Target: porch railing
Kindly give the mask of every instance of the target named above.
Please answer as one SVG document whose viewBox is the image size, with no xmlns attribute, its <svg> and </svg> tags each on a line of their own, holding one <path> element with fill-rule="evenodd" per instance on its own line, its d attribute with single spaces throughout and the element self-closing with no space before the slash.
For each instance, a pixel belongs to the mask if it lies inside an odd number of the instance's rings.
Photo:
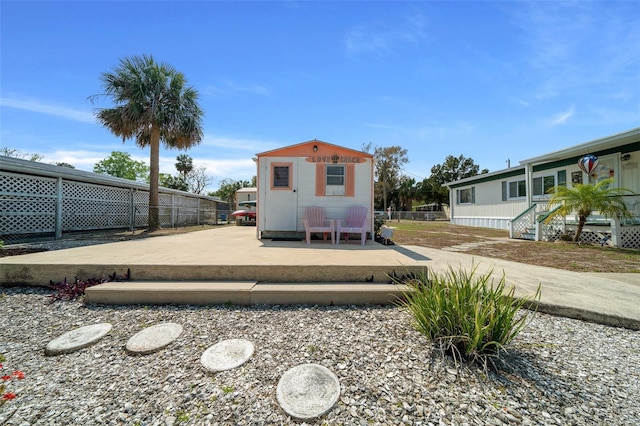
<svg viewBox="0 0 640 426">
<path fill-rule="evenodd" d="M 640 195 L 624 197 L 625 203 L 631 213 L 631 218 L 615 219 L 599 218 L 596 214 L 596 218 L 587 223 L 581 234 L 580 242 L 595 244 L 605 244 L 623 248 L 640 248 Z M 571 217 L 556 216 L 547 222 L 547 218 L 562 206 L 556 206 L 548 212 L 537 212 L 538 205 L 534 204 L 512 220 L 509 227 L 510 238 L 531 239 L 531 240 L 552 242 L 559 239 L 566 234 L 574 232 L 577 224 Z"/>
<path fill-rule="evenodd" d="M 535 229 L 535 215 L 537 207 L 537 204 L 533 204 L 533 205 L 516 217 L 509 222 L 509 234 L 510 238 L 524 238 L 526 234 L 531 234 Z"/>
</svg>

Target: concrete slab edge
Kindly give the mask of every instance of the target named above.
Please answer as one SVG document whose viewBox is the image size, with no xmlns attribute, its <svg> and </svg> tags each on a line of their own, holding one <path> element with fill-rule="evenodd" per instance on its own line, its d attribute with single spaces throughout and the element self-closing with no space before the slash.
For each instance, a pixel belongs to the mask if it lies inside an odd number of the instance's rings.
<svg viewBox="0 0 640 426">
<path fill-rule="evenodd" d="M 301 304 L 324 305 L 381 305 L 393 304 L 401 297 L 406 288 L 392 284 L 364 283 L 254 283 L 241 282 L 235 289 L 232 282 L 212 282 L 208 283 L 198 282 L 187 283 L 179 282 L 172 283 L 160 282 L 136 282 L 131 285 L 127 283 L 107 283 L 88 288 L 85 293 L 85 303 L 130 305 L 135 304 L 179 304 L 202 305 L 232 304 L 237 305 Z"/>
<path fill-rule="evenodd" d="M 593 323 L 609 326 L 625 328 L 633 330 L 640 331 L 640 320 L 596 312 L 584 309 L 541 302 L 535 302 L 529 301 L 523 306 L 527 309 L 556 316 L 580 320 Z"/>
</svg>

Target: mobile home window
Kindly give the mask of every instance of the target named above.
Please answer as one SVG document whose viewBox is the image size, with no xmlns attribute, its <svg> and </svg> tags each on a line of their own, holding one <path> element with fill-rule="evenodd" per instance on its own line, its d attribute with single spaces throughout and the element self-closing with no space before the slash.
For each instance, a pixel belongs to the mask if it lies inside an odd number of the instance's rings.
<svg viewBox="0 0 640 426">
<path fill-rule="evenodd" d="M 557 186 L 566 186 L 567 184 L 567 174 L 566 170 L 559 170 L 557 173 Z"/>
<path fill-rule="evenodd" d="M 475 187 L 470 187 L 472 188 L 461 189 L 456 191 L 457 200 L 457 204 L 468 204 L 475 203 Z"/>
<path fill-rule="evenodd" d="M 524 197 L 526 196 L 526 183 L 524 179 L 519 181 L 513 181 L 508 183 L 508 198 L 510 199 Z"/>
<path fill-rule="evenodd" d="M 548 194 L 548 191 L 555 186 L 555 175 L 550 175 L 548 176 L 539 177 L 533 178 L 533 185 L 532 192 L 533 196 L 542 196 Z"/>
</svg>

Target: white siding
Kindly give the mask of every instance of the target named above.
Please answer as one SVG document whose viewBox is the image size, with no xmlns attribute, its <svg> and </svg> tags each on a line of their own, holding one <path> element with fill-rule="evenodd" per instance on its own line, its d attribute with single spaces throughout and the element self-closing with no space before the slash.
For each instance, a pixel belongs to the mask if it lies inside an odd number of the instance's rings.
<svg viewBox="0 0 640 426">
<path fill-rule="evenodd" d="M 620 160 L 620 184 L 621 186 L 631 190 L 636 194 L 640 194 L 640 150 L 628 153 L 622 153 L 625 154 L 629 154 L 629 160 Z"/>
<path fill-rule="evenodd" d="M 316 163 L 301 162 L 299 166 L 298 215 L 298 231 L 305 231 L 301 220 L 304 216 L 306 207 L 317 205 L 324 207 L 326 211 L 327 218 L 332 219 L 344 219 L 347 208 L 353 205 L 362 205 L 369 208 L 369 218 L 371 215 L 371 187 L 372 183 L 371 168 L 371 161 L 367 160 L 363 162 L 355 165 L 355 192 L 354 197 L 349 197 L 341 195 L 328 195 L 320 197 L 316 197 L 315 193 L 316 177 Z"/>
<path fill-rule="evenodd" d="M 455 191 L 468 188 L 475 187 L 475 203 L 465 204 L 454 204 L 453 211 L 452 222 L 456 223 L 463 218 L 475 218 L 500 223 L 515 217 L 527 209 L 527 203 L 526 198 L 507 201 L 502 201 L 502 179 L 500 180 L 492 181 L 452 188 L 453 193 L 452 202 L 456 202 Z M 502 225 L 498 226 L 489 226 L 503 229 Z M 516 179 L 525 179 L 523 175 Z M 517 178 L 509 178 L 514 180 Z"/>
</svg>

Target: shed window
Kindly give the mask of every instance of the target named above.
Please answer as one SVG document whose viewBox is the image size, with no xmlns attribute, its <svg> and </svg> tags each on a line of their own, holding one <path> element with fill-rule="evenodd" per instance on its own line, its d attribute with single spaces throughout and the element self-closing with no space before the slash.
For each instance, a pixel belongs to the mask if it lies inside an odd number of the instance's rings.
<svg viewBox="0 0 640 426">
<path fill-rule="evenodd" d="M 344 165 L 328 165 L 326 168 L 326 182 L 327 186 L 344 186 L 345 180 L 345 169 Z"/>
<path fill-rule="evenodd" d="M 291 163 L 281 163 L 277 164 L 275 162 L 272 166 L 272 189 L 291 189 Z"/>
<path fill-rule="evenodd" d="M 346 195 L 345 191 L 346 171 L 345 165 L 337 165 L 333 164 L 331 165 L 327 165 L 325 171 L 325 177 L 326 187 L 325 194 L 327 195 L 342 196 Z"/>
</svg>

